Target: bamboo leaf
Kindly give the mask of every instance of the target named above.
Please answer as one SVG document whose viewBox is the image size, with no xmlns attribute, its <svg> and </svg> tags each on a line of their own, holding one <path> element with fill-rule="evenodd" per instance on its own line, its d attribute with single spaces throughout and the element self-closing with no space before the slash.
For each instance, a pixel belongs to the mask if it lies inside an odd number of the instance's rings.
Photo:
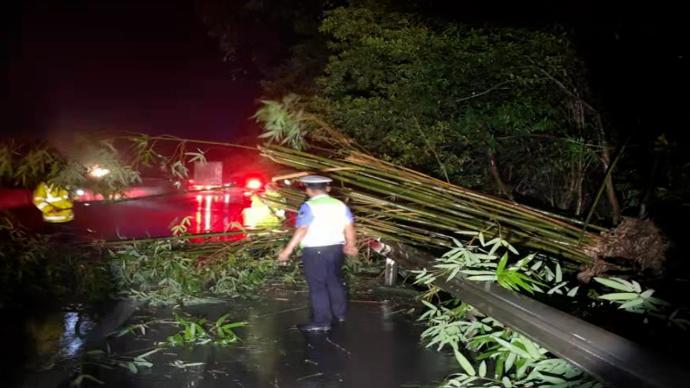
<svg viewBox="0 0 690 388">
<path fill-rule="evenodd" d="M 520 254 L 519 253 L 515 247 L 511 244 L 506 241 L 505 244 L 509 251 L 516 255 Z"/>
<path fill-rule="evenodd" d="M 547 295 L 550 295 L 554 293 L 562 294 L 562 291 L 559 290 L 564 287 L 567 283 L 568 282 L 563 282 L 559 284 L 547 291 Z"/>
<path fill-rule="evenodd" d="M 628 310 L 634 309 L 633 308 L 641 305 L 644 303 L 644 299 L 640 298 L 635 298 L 637 299 L 630 300 L 622 304 L 617 308 L 621 309 Z"/>
<path fill-rule="evenodd" d="M 495 276 L 495 272 L 490 271 L 478 270 L 463 270 L 461 271 L 463 274 L 470 275 L 487 275 L 487 274 Z"/>
<path fill-rule="evenodd" d="M 568 291 L 567 296 L 571 297 L 575 297 L 579 289 L 579 286 L 576 286 L 574 287 Z"/>
<path fill-rule="evenodd" d="M 475 376 L 476 372 L 473 366 L 472 365 L 462 353 L 458 350 L 457 345 L 453 347 L 454 353 L 456 359 L 462 368 L 465 372 L 467 374 L 471 376 Z"/>
<path fill-rule="evenodd" d="M 634 292 L 641 293 L 641 288 L 640 284 L 636 281 L 633 280 L 632 283 L 634 291 Z"/>
<path fill-rule="evenodd" d="M 625 300 L 629 300 L 633 299 L 638 298 L 639 295 L 635 293 L 627 292 L 625 293 L 613 293 L 609 294 L 601 295 L 597 298 L 601 299 L 613 301 Z"/>
<path fill-rule="evenodd" d="M 555 280 L 556 283 L 558 283 L 562 282 L 562 272 L 561 268 L 560 263 L 556 263 Z"/>
<path fill-rule="evenodd" d="M 511 369 L 512 368 L 517 357 L 517 354 L 510 352 L 506 359 L 505 364 L 505 373 L 508 373 Z"/>
<path fill-rule="evenodd" d="M 506 266 L 508 258 L 508 254 L 506 253 L 505 253 L 500 260 L 496 271 L 497 274 L 503 272 Z"/>
<path fill-rule="evenodd" d="M 151 355 L 163 350 L 163 348 L 157 348 L 139 355 L 135 357 L 135 359 L 142 360 Z"/>
<path fill-rule="evenodd" d="M 477 281 L 496 281 L 496 276 L 494 275 L 478 275 L 474 276 L 470 276 L 467 278 L 468 280 Z"/>
<path fill-rule="evenodd" d="M 620 280 L 622 279 L 612 278 L 607 278 L 595 277 L 594 280 L 599 283 L 610 288 L 622 291 L 630 292 L 634 292 L 634 289 L 631 284 L 627 283 L 622 283 Z"/>
<path fill-rule="evenodd" d="M 507 350 L 515 354 L 520 357 L 528 359 L 532 358 L 531 357 L 529 353 L 528 353 L 524 350 L 500 338 L 496 337 L 495 341 L 502 345 Z M 505 369 L 508 370 L 508 368 Z"/>
<path fill-rule="evenodd" d="M 500 238 L 497 237 L 492 239 L 488 242 L 485 244 L 488 246 L 500 245 Z"/>
<path fill-rule="evenodd" d="M 532 341 L 528 339 L 523 337 L 520 341 L 525 347 L 525 348 L 532 358 L 537 359 L 541 357 L 541 354 L 535 345 Z"/>
</svg>

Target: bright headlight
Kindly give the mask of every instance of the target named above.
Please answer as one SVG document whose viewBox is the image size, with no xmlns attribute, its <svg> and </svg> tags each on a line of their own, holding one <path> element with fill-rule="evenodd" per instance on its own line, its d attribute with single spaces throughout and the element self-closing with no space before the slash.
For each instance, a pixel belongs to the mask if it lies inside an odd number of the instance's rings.
<svg viewBox="0 0 690 388">
<path fill-rule="evenodd" d="M 101 178 L 109 174 L 110 170 L 109 169 L 98 166 L 93 166 L 89 171 L 89 175 L 95 178 Z"/>
</svg>

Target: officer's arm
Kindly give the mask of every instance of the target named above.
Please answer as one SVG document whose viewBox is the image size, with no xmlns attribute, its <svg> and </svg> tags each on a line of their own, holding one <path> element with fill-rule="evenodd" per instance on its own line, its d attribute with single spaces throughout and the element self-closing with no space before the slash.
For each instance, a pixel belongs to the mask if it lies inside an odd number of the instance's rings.
<svg viewBox="0 0 690 388">
<path fill-rule="evenodd" d="M 345 254 L 351 256 L 355 256 L 358 254 L 358 250 L 356 240 L 356 233 L 355 229 L 354 224 L 351 223 L 346 225 L 345 230 L 345 245 L 343 250 Z"/>
<path fill-rule="evenodd" d="M 356 256 L 358 253 L 356 238 L 356 231 L 354 225 L 354 219 L 350 210 L 346 207 L 346 216 L 347 222 L 344 231 L 345 241 L 345 245 L 343 250 L 346 255 L 352 256 Z"/>
<path fill-rule="evenodd" d="M 303 239 L 307 233 L 308 227 L 300 227 L 295 230 L 293 236 L 284 249 L 281 255 L 285 254 L 288 258 L 297 247 Z"/>
<path fill-rule="evenodd" d="M 305 203 L 300 207 L 296 221 L 296 229 L 294 235 L 284 249 L 279 253 L 278 258 L 279 261 L 287 261 L 292 253 L 304 238 L 306 236 L 309 226 L 313 220 L 313 215 L 308 204 Z"/>
</svg>

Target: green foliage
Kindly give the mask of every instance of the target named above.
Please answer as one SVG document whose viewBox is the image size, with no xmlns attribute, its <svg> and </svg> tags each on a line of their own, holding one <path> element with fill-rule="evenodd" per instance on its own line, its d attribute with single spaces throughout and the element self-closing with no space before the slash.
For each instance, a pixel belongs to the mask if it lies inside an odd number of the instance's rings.
<svg viewBox="0 0 690 388">
<path fill-rule="evenodd" d="M 21 143 L 12 139 L 10 139 L 0 144 L 0 184 L 33 188 L 39 183 L 44 180 L 55 176 L 62 170 L 66 163 L 64 157 L 56 150 L 43 142 L 39 142 Z"/>
<path fill-rule="evenodd" d="M 100 139 L 81 137 L 76 138 L 72 147 L 65 150 L 59 150 L 46 143 L 38 142 L 20 143 L 11 139 L 0 144 L 0 185 L 34 188 L 39 182 L 46 181 L 71 189 L 86 189 L 110 199 L 125 189 L 141 181 L 141 172 L 150 167 L 157 167 L 161 171 L 167 171 L 170 176 L 178 180 L 186 178 L 189 173 L 189 165 L 195 163 L 206 163 L 206 152 L 198 148 L 190 148 L 188 140 L 167 136 L 153 137 L 146 135 L 129 136 Z M 102 177 L 93 177 L 88 174 L 95 167 L 106 169 L 110 172 Z M 174 143 L 173 150 L 160 151 L 162 143 Z"/>
<path fill-rule="evenodd" d="M 180 331 L 166 337 L 164 341 L 155 342 L 153 347 L 145 350 L 137 355 L 131 356 L 132 352 L 120 354 L 113 352 L 108 342 L 103 349 L 96 349 L 85 352 L 83 356 L 83 365 L 91 365 L 101 368 L 112 369 L 116 367 L 125 369 L 132 373 L 137 373 L 153 367 L 155 362 L 161 363 L 161 359 L 151 360 L 150 356 L 163 351 L 165 355 L 175 355 L 165 351 L 178 346 L 201 346 L 208 345 L 227 346 L 239 342 L 241 338 L 236 334 L 236 329 L 246 326 L 247 322 L 231 322 L 228 318 L 229 314 L 224 314 L 214 321 L 210 321 L 204 318 L 184 314 L 175 314 L 173 319 L 155 319 L 133 323 L 109 335 L 109 337 L 119 337 L 129 334 L 139 335 L 138 340 L 146 341 L 151 339 L 144 338 L 147 334 L 159 332 L 161 326 L 173 326 Z M 187 369 L 203 365 L 205 362 L 185 362 L 179 359 L 168 363 L 170 366 L 181 369 Z M 80 386 L 85 380 L 105 384 L 99 380 L 94 380 L 92 375 L 85 374 L 82 369 L 82 374 L 78 375 L 72 382 L 72 386 Z"/>
<path fill-rule="evenodd" d="M 282 145 L 287 145 L 295 149 L 300 150 L 305 148 L 307 144 L 304 138 L 305 132 L 303 114 L 302 110 L 294 106 L 298 101 L 297 95 L 287 95 L 281 102 L 269 101 L 262 101 L 262 106 L 253 117 L 264 126 L 265 130 L 258 138 L 265 138 L 268 143 L 274 143 Z"/>
<path fill-rule="evenodd" d="M 236 251 L 217 248 L 215 252 L 205 251 L 203 247 L 185 242 L 161 240 L 148 243 L 133 243 L 110 251 L 110 265 L 119 288 L 136 298 L 154 304 L 165 304 L 186 302 L 209 295 L 224 297 L 233 297 L 241 295 L 249 295 L 263 285 L 270 276 L 278 275 L 278 266 L 273 259 L 262 259 L 260 252 Z"/>
<path fill-rule="evenodd" d="M 177 346 L 193 344 L 197 345 L 214 344 L 224 346 L 237 342 L 239 338 L 233 329 L 246 326 L 247 322 L 228 322 L 228 313 L 217 319 L 215 322 L 210 323 L 205 319 L 201 318 L 187 317 L 176 315 L 175 320 L 177 326 L 181 327 L 181 331 L 167 338 L 166 343 L 172 346 Z"/>
<path fill-rule="evenodd" d="M 326 12 L 317 35 L 312 40 L 326 43 L 309 47 L 317 52 L 297 50 L 274 79 L 267 83 L 266 94 L 288 96 L 293 105 L 298 99 L 291 94 L 306 89 L 298 105 L 281 112 L 279 102 L 266 100 L 256 117 L 267 124 L 265 136 L 275 142 L 303 147 L 304 123 L 301 117 L 313 114 L 354 139 L 360 146 L 378 157 L 466 186 L 494 192 L 513 191 L 557 208 L 573 210 L 579 215 L 591 200 L 587 194 L 594 184 L 589 182 L 596 170 L 602 135 L 598 113 L 585 100 L 589 98 L 584 77 L 584 68 L 566 34 L 514 28 L 473 27 L 401 10 L 410 8 L 399 3 L 387 2 L 357 2 Z M 314 88 L 295 85 L 295 73 L 319 74 L 315 70 L 304 71 L 305 63 L 318 64 L 312 57 L 326 57 Z"/>
<path fill-rule="evenodd" d="M 181 181 L 189 176 L 189 166 L 198 163 L 207 164 L 206 151 L 196 147 L 192 148 L 190 144 L 209 144 L 223 146 L 235 146 L 229 143 L 185 139 L 167 135 L 153 137 L 145 134 L 137 134 L 119 139 L 121 144 L 128 147 L 131 165 L 139 169 L 157 167 L 159 171 L 165 171 L 175 182 L 176 187 L 181 189 Z M 172 150 L 165 145 L 173 145 Z"/>
<path fill-rule="evenodd" d="M 431 271 L 425 269 L 413 271 L 416 275 L 415 283 L 429 286 L 440 277 L 451 279 L 462 274 L 467 280 L 496 282 L 503 287 L 516 291 L 536 292 L 571 297 L 577 296 L 580 286 L 564 278 L 564 272 L 558 260 L 542 255 L 530 254 L 518 260 L 511 260 L 510 254 L 518 254 L 517 250 L 506 241 L 500 238 L 484 241 L 483 233 L 465 232 L 476 237 L 479 245 L 464 244 L 455 240 L 456 246 L 435 261 Z M 619 292 L 600 294 L 594 293 L 593 298 L 610 302 L 622 310 L 668 319 L 670 323 L 682 328 L 687 325 L 683 318 L 678 317 L 679 310 L 668 314 L 669 303 L 652 296 L 656 292 L 652 289 L 644 290 L 637 281 L 613 277 L 609 278 L 595 277 L 595 282 Z M 672 323 L 671 314 L 676 321 Z M 510 260 L 515 264 L 509 264 Z M 550 288 L 546 289 L 547 284 Z"/>
<path fill-rule="evenodd" d="M 591 387 L 601 385 L 566 361 L 552 356 L 548 351 L 524 336 L 509 329 L 497 321 L 478 312 L 471 306 L 453 300 L 451 307 L 439 306 L 424 302 L 428 310 L 419 318 L 429 326 L 422 334 L 422 338 L 426 340 L 428 347 L 435 346 L 439 349 L 451 348 L 462 371 L 449 377 L 443 386 L 450 387 L 460 387 L 464 386 L 477 387 L 501 386 L 505 387 L 518 386 L 532 387 L 556 385 L 574 387 Z M 473 354 L 474 363 L 470 362 L 469 354 L 465 355 L 463 351 Z"/>
<path fill-rule="evenodd" d="M 132 373 L 138 373 L 143 370 L 150 369 L 154 365 L 148 358 L 150 356 L 163 350 L 163 348 L 155 348 L 152 350 L 147 351 L 134 356 L 124 355 L 113 353 L 108 346 L 105 351 L 99 349 L 86 352 L 84 356 L 88 363 L 108 369 L 115 367 L 123 368 Z M 78 377 L 72 381 L 72 384 L 79 384 L 83 381 Z"/>
<path fill-rule="evenodd" d="M 178 333 L 167 338 L 167 342 L 172 346 L 178 346 L 186 344 L 194 344 L 203 345 L 211 342 L 211 338 L 204 326 L 206 325 L 207 321 L 206 319 L 202 319 L 184 318 L 178 315 L 175 319 L 178 325 L 182 327 L 182 330 Z"/>
<path fill-rule="evenodd" d="M 32 233 L 26 229 L 15 224 L 9 217 L 0 216 L 0 304 L 7 305 L 29 300 L 41 303 L 52 298 L 68 301 L 78 300 L 83 301 L 95 301 L 107 298 L 113 292 L 113 285 L 107 265 L 99 261 L 96 252 L 91 250 L 75 250 L 50 236 Z"/>
<path fill-rule="evenodd" d="M 473 386 L 564 386 L 571 387 L 601 385 L 564 360 L 554 357 L 539 345 L 475 310 L 472 306 L 462 303 L 453 302 L 452 308 L 423 301 L 428 310 L 419 318 L 426 321 L 428 328 L 421 334 L 429 347 L 435 346 L 439 349 L 451 348 L 462 371 L 449 377 L 444 386 L 450 387 Z M 580 286 L 572 286 L 559 261 L 545 256 L 532 254 L 517 260 L 511 260 L 509 255 L 519 253 L 510 244 L 499 238 L 485 241 L 482 233 L 468 233 L 475 237 L 479 245 L 463 244 L 456 241 L 456 246 L 436 261 L 431 270 L 417 270 L 415 283 L 431 286 L 439 278 L 451 279 L 462 274 L 467 280 L 496 282 L 502 286 L 516 291 L 541 292 L 550 295 L 576 296 Z M 595 282 L 617 292 L 599 295 L 595 292 L 590 292 L 590 297 L 616 304 L 619 309 L 662 319 L 670 326 L 686 329 L 689 321 L 683 317 L 684 311 L 677 309 L 668 314 L 669 303 L 652 296 L 655 290 L 646 290 L 635 280 L 595 277 Z M 522 275 L 514 278 L 501 274 L 508 271 Z M 543 287 L 547 285 L 551 288 L 546 291 Z M 567 275 L 572 276 L 572 271 L 568 270 Z"/>
<path fill-rule="evenodd" d="M 430 284 L 438 277 L 445 277 L 449 280 L 460 274 L 465 275 L 469 281 L 494 281 L 503 287 L 517 291 L 522 290 L 532 293 L 542 290 L 538 286 L 543 285 L 538 274 L 530 270 L 528 266 L 535 256 L 534 254 L 529 255 L 508 266 L 509 253 L 518 254 L 517 250 L 505 240 L 497 237 L 489 241 L 485 241 L 482 233 L 467 232 L 468 234 L 475 235 L 480 245 L 466 245 L 456 240 L 456 246 L 440 257 L 433 266 L 439 273 L 428 273 L 426 269 L 415 271 L 418 275 L 417 284 Z"/>
<path fill-rule="evenodd" d="M 614 304 L 617 304 L 619 309 L 635 313 L 657 313 L 663 308 L 669 305 L 668 303 L 652 296 L 655 291 L 651 289 L 643 291 L 640 284 L 634 280 L 629 281 L 624 279 L 614 277 L 610 278 L 594 277 L 596 282 L 619 292 L 610 293 L 598 296 L 598 299 L 609 301 Z"/>
<path fill-rule="evenodd" d="M 179 236 L 187 234 L 189 226 L 190 226 L 192 222 L 192 216 L 188 216 L 184 218 L 179 222 L 171 227 L 171 232 L 173 236 Z"/>
<path fill-rule="evenodd" d="M 80 138 L 75 141 L 76 145 L 72 150 L 63 153 L 46 143 L 40 142 L 19 143 L 11 139 L 0 145 L 0 185 L 18 186 L 32 189 L 39 183 L 43 181 L 56 184 L 69 189 L 82 188 L 109 197 L 140 181 L 140 174 L 132 165 L 125 162 L 111 141 L 99 141 L 91 139 Z M 97 179 L 88 176 L 89 170 L 94 166 L 109 169 L 110 173 Z"/>
<path fill-rule="evenodd" d="M 328 37 L 332 54 L 320 82 L 323 91 L 315 98 L 314 106 L 326 115 L 335 126 L 353 136 L 364 147 L 397 163 L 444 177 L 432 152 L 438 154 L 451 179 L 466 186 L 490 188 L 494 185 L 488 173 L 488 154 L 497 153 L 499 164 L 524 166 L 512 184 L 538 194 L 538 181 L 523 182 L 550 161 L 561 160 L 560 154 L 571 145 L 566 140 L 570 132 L 575 136 L 585 135 L 576 131 L 569 112 L 570 100 L 548 75 L 558 75 L 561 83 L 576 87 L 581 66 L 567 39 L 562 35 L 516 29 L 476 28 L 426 21 L 416 16 L 384 8 L 350 6 L 333 10 L 323 21 L 321 31 Z M 549 172 L 551 180 L 566 176 L 568 164 Z M 419 142 L 421 132 L 428 143 Z"/>
<path fill-rule="evenodd" d="M 428 327 L 421 335 L 427 342 L 427 346 L 436 346 L 439 350 L 449 346 L 452 350 L 462 371 L 449 377 L 444 386 L 448 387 L 479 386 L 483 387 L 542 386 L 554 385 L 576 387 L 601 385 L 566 361 L 552 356 L 548 351 L 521 334 L 514 332 L 497 321 L 480 313 L 471 306 L 464 303 L 453 302 L 452 308 L 423 301 L 428 310 L 419 318 L 427 322 Z M 474 237 L 478 245 L 464 244 L 456 240 L 456 246 L 436 261 L 431 272 L 426 269 L 416 272 L 416 283 L 430 285 L 438 278 L 442 277 L 449 280 L 461 274 L 471 281 L 493 281 L 510 290 L 532 292 L 545 292 L 541 287 L 553 285 L 547 294 L 562 293 L 566 291 L 568 296 L 575 296 L 578 286 L 568 289 L 560 263 L 541 255 L 530 254 L 518 260 L 511 260 L 511 255 L 517 255 L 518 251 L 508 242 L 500 238 L 485 241 L 483 233 L 466 232 Z M 474 363 L 463 352 L 463 348 L 473 354 Z"/>
</svg>

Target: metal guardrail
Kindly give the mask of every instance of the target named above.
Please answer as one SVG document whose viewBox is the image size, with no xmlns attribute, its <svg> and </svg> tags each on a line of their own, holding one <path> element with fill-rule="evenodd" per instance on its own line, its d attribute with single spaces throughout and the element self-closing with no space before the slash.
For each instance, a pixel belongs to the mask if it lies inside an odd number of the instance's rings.
<svg viewBox="0 0 690 388">
<path fill-rule="evenodd" d="M 606 384 L 622 387 L 687 387 L 690 381 L 690 373 L 687 368 L 677 365 L 675 361 L 649 351 L 624 338 L 535 300 L 503 288 L 492 282 L 463 281 L 461 276 L 450 281 L 440 279 L 435 283 L 441 288 L 468 303 L 487 315 L 503 323 L 541 345 L 557 356 L 567 360 Z M 375 242 L 370 245 L 374 250 L 410 269 L 419 269 L 429 264 L 433 257 L 414 248 L 396 242 L 388 243 Z"/>
</svg>

